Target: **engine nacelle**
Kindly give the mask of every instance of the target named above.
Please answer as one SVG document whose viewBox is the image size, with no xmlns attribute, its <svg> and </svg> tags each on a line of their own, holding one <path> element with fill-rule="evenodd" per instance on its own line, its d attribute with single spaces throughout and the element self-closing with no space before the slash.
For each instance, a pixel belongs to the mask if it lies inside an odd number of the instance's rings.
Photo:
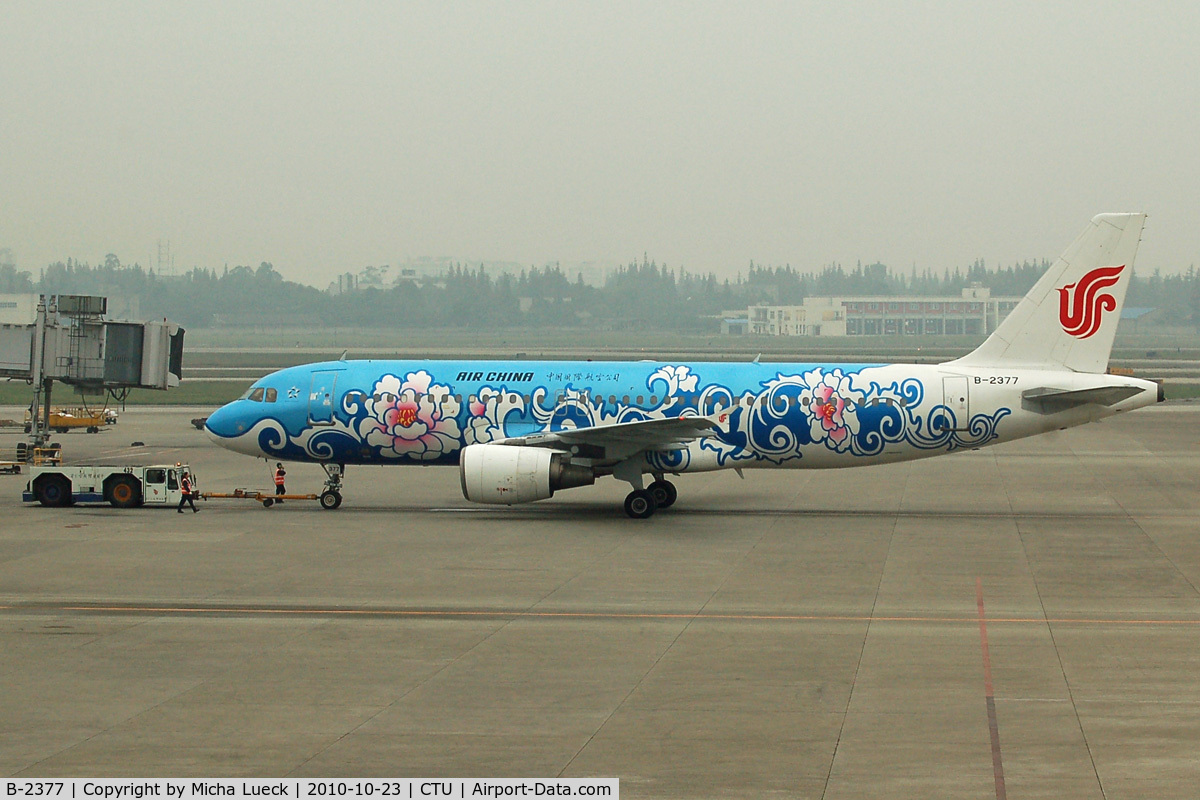
<svg viewBox="0 0 1200 800">
<path fill-rule="evenodd" d="M 464 498 L 475 503 L 512 505 L 550 498 L 556 490 L 594 484 L 595 474 L 592 468 L 571 463 L 569 454 L 536 447 L 489 444 L 468 445 L 460 454 L 460 475 Z"/>
</svg>

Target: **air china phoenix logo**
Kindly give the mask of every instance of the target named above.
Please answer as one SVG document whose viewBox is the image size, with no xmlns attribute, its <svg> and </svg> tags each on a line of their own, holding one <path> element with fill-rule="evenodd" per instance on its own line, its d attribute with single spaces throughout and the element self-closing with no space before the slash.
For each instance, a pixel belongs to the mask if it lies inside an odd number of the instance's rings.
<svg viewBox="0 0 1200 800">
<path fill-rule="evenodd" d="M 1102 322 L 1102 313 L 1115 310 L 1117 306 L 1116 299 L 1109 293 L 1100 291 L 1116 284 L 1126 265 L 1111 267 L 1100 267 L 1089 272 L 1078 282 L 1058 289 L 1060 301 L 1059 308 L 1060 322 L 1064 331 L 1071 336 L 1082 339 L 1089 338 L 1097 332 Z"/>
</svg>

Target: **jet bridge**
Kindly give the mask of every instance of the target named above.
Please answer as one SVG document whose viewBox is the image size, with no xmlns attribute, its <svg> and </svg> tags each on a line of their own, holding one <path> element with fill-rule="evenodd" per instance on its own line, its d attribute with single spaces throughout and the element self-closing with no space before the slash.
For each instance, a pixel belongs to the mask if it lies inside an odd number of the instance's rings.
<svg viewBox="0 0 1200 800">
<path fill-rule="evenodd" d="M 24 325 L 0 324 L 0 378 L 21 379 L 33 385 L 32 436 L 35 444 L 42 444 L 48 436 L 52 385 L 56 381 L 93 393 L 105 393 L 122 401 L 132 388 L 165 390 L 178 385 L 181 379 L 184 329 L 168 321 L 135 322 L 106 320 L 107 298 L 81 295 L 42 295 L 38 301 L 35 322 Z"/>
</svg>

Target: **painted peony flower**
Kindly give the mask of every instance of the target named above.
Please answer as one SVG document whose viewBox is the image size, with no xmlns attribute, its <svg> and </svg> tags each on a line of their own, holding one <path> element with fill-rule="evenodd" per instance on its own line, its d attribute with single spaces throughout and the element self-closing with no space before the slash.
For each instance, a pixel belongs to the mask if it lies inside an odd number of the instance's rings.
<svg viewBox="0 0 1200 800">
<path fill-rule="evenodd" d="M 810 436 L 814 442 L 824 441 L 829 447 L 840 452 L 849 449 L 852 437 L 859 433 L 859 422 L 856 409 L 863 401 L 863 394 L 852 389 L 849 377 L 842 374 L 840 368 L 824 374 L 818 369 L 806 374 L 804 378 L 812 393 L 809 409 L 810 425 Z"/>
<path fill-rule="evenodd" d="M 433 383 L 430 374 L 423 370 L 407 374 L 403 380 L 394 375 L 387 375 L 376 382 L 371 396 L 365 401 L 366 417 L 359 422 L 358 434 L 368 445 L 379 447 L 381 456 L 389 458 L 407 457 L 418 460 L 434 460 L 459 448 L 460 429 L 457 421 L 460 405 L 446 386 Z"/>
</svg>

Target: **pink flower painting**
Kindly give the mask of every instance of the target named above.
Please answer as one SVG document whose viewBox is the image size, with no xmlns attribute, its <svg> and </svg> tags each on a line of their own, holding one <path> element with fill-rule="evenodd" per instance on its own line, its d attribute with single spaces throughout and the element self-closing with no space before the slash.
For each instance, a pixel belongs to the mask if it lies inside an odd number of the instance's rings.
<svg viewBox="0 0 1200 800">
<path fill-rule="evenodd" d="M 365 401 L 366 417 L 359 422 L 358 434 L 369 445 L 379 447 L 381 456 L 388 458 L 406 457 L 418 460 L 434 460 L 459 448 L 460 429 L 457 421 L 460 405 L 447 386 L 433 383 L 430 374 L 422 370 L 407 375 L 402 379 L 394 375 L 387 375 L 377 381 L 370 396 Z"/>
<path fill-rule="evenodd" d="M 856 409 L 863 401 L 863 395 L 851 388 L 850 380 L 839 368 L 827 373 L 815 370 L 805 375 L 805 380 L 812 392 L 809 409 L 810 435 L 814 442 L 824 442 L 830 448 L 840 452 L 849 448 L 853 437 L 860 431 Z"/>
</svg>

